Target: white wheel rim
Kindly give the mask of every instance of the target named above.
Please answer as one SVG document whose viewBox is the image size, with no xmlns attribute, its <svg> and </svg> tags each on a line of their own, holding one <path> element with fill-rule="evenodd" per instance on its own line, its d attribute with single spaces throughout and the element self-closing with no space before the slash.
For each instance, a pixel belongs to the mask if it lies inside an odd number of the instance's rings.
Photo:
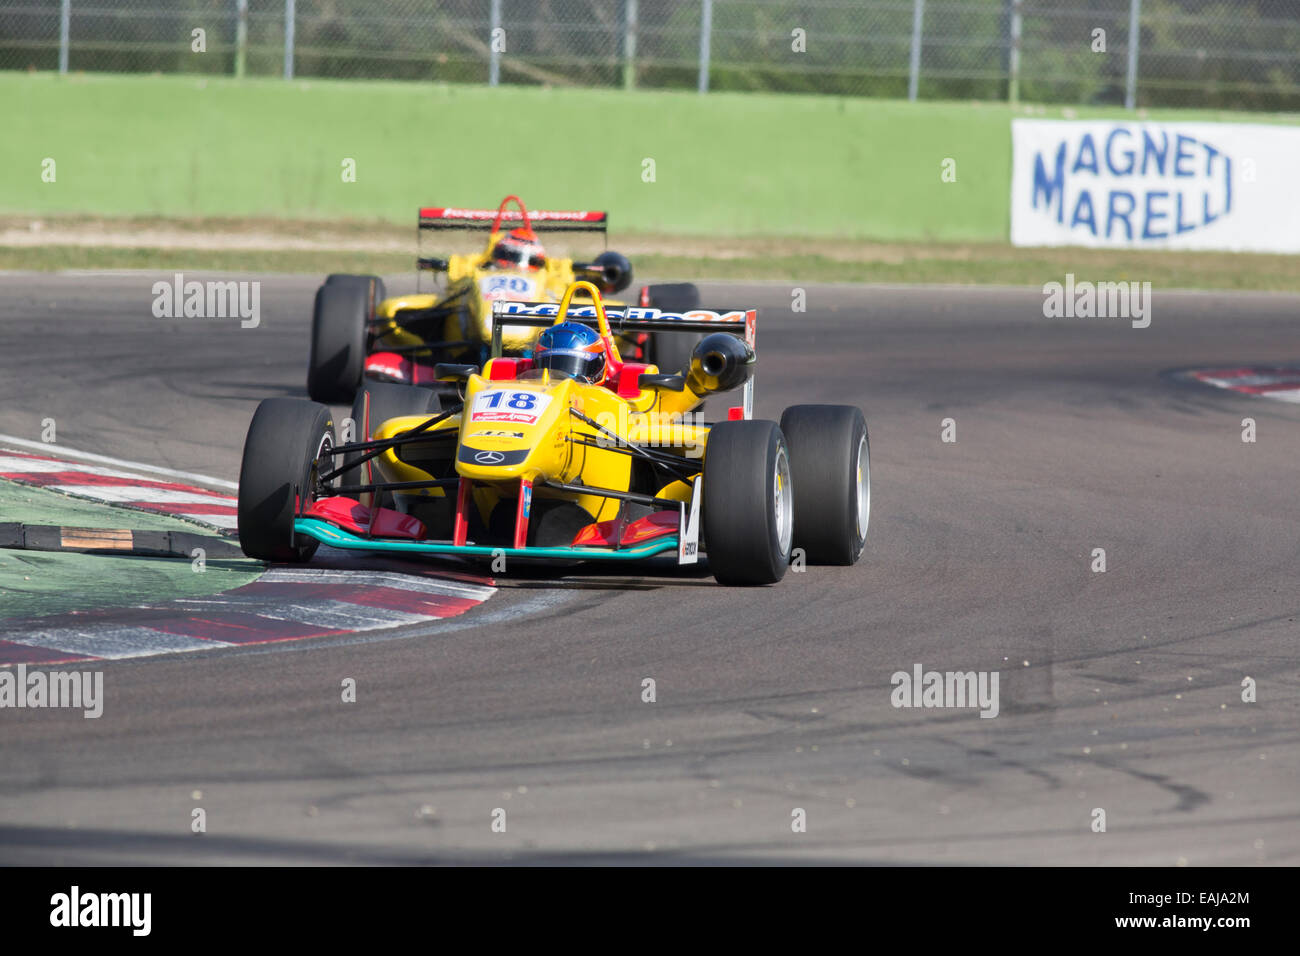
<svg viewBox="0 0 1300 956">
<path fill-rule="evenodd" d="M 792 491 L 788 456 L 783 445 L 779 450 L 774 470 L 773 482 L 774 514 L 780 552 L 784 555 L 790 552 L 792 542 L 793 522 Z"/>
<path fill-rule="evenodd" d="M 857 454 L 856 473 L 857 480 L 856 521 L 857 536 L 860 541 L 865 541 L 869 520 L 870 504 L 869 450 L 865 434 L 860 441 Z"/>
</svg>

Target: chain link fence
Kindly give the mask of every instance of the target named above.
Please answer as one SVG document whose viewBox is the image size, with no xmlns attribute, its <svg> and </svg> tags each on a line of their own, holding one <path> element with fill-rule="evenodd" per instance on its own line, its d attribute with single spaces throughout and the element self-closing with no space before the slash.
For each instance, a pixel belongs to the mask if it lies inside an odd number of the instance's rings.
<svg viewBox="0 0 1300 956">
<path fill-rule="evenodd" d="M 1296 0 L 715 0 L 171 0 L 0 0 L 0 69 L 188 73 L 580 86 L 784 92 L 863 96 L 1279 110 L 1300 109 L 1300 2 Z"/>
</svg>

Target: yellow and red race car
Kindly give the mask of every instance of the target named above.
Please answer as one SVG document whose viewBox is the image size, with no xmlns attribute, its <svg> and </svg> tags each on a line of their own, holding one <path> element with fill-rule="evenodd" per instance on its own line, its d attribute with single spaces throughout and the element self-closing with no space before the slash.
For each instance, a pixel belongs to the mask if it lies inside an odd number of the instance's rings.
<svg viewBox="0 0 1300 956">
<path fill-rule="evenodd" d="M 253 416 L 244 448 L 238 499 L 239 538 L 246 555 L 269 561 L 307 561 L 321 541 L 335 548 L 409 555 L 458 555 L 481 559 L 640 560 L 672 552 L 680 564 L 694 564 L 702 551 L 716 580 L 729 584 L 767 584 L 781 580 L 797 547 L 808 563 L 854 564 L 864 550 L 870 506 L 869 438 L 863 413 L 852 406 L 808 405 L 789 407 L 779 423 L 751 419 L 757 312 L 694 310 L 688 315 L 647 308 L 606 309 L 594 284 L 579 280 L 555 303 L 496 301 L 489 360 L 482 366 L 439 364 L 438 378 L 458 382 L 459 399 L 439 409 L 438 397 L 429 387 L 368 382 L 362 392 L 362 441 L 337 443 L 329 408 L 301 399 L 267 398 Z M 636 332 L 702 336 L 680 374 L 664 374 L 654 365 L 623 360 L 615 338 Z M 708 395 L 742 387 L 743 399 L 722 422 L 708 424 L 693 413 Z M 527 356 L 504 356 L 505 329 L 541 330 Z M 375 414 L 375 390 L 385 394 L 388 412 Z"/>
<path fill-rule="evenodd" d="M 428 207 L 419 209 L 418 238 L 429 232 L 488 230 L 487 243 L 480 251 L 440 258 L 417 253 L 417 272 L 431 272 L 442 280 L 435 292 L 387 297 L 383 280 L 377 276 L 334 274 L 319 288 L 315 299 L 308 376 L 309 397 L 326 404 L 352 403 L 362 379 L 439 387 L 433 367 L 440 362 L 485 362 L 492 335 L 492 304 L 500 299 L 557 302 L 575 278 L 593 281 L 606 295 L 622 292 L 633 280 L 631 263 L 618 252 L 606 250 L 587 263 L 545 254 L 541 234 L 597 233 L 605 239 L 609 214 L 599 211 L 542 210 L 529 213 L 517 196 L 507 196 L 495 210 Z M 677 335 L 640 333 L 620 340 L 620 346 L 632 357 L 677 371 L 683 368 L 694 342 Z M 699 307 L 699 292 L 693 284 L 679 283 L 643 286 L 639 304 L 681 314 Z M 536 336 L 537 329 L 509 325 L 502 340 L 507 351 L 524 352 Z"/>
</svg>

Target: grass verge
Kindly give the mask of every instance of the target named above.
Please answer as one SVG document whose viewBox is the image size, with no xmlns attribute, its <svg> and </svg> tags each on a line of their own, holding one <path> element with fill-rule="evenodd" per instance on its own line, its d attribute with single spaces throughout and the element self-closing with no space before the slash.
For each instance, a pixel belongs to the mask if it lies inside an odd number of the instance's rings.
<svg viewBox="0 0 1300 956">
<path fill-rule="evenodd" d="M 0 73 L 0 211 L 46 214 L 61 212 L 116 216 L 260 216 L 380 220 L 409 225 L 419 204 L 486 206 L 515 191 L 534 207 L 608 209 L 614 229 L 692 235 L 832 236 L 911 241 L 997 241 L 1008 235 L 1012 116 L 1131 117 L 1116 108 L 1067 109 L 974 102 L 905 102 L 818 96 L 466 86 L 387 82 L 251 79 L 186 76 Z M 1138 117 L 1240 120 L 1243 115 L 1202 111 L 1151 111 Z M 941 163 L 956 160 L 956 182 L 941 182 Z M 1252 114 L 1251 122 L 1296 122 L 1296 118 Z M 55 181 L 42 179 L 44 161 L 54 160 Z M 343 174 L 354 163 L 355 182 Z"/>
<path fill-rule="evenodd" d="M 207 560 L 203 573 L 196 572 L 190 561 L 177 559 L 0 549 L 0 621 L 103 607 L 120 607 L 214 594 L 253 582 L 265 569 L 259 562 L 245 559 Z M 201 532 L 199 527 L 181 520 L 72 498 L 49 490 L 0 480 L 0 512 L 8 521 L 69 527 Z"/>
</svg>

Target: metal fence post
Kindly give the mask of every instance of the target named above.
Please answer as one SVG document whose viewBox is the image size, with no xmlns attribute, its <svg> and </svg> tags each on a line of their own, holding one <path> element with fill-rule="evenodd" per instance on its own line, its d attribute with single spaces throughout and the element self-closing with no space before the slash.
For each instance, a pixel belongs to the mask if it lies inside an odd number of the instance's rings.
<svg viewBox="0 0 1300 956">
<path fill-rule="evenodd" d="M 236 78 L 243 78 L 245 74 L 247 45 L 247 26 L 248 0 L 236 0 L 237 14 L 236 37 L 236 47 L 234 65 L 234 74 Z"/>
<path fill-rule="evenodd" d="M 711 50 L 712 13 L 712 0 L 702 0 L 700 35 L 698 93 L 708 93 Z"/>
<path fill-rule="evenodd" d="M 922 45 L 922 35 L 924 11 L 924 0 L 914 0 L 908 92 L 909 101 L 916 101 L 918 93 Z"/>
<path fill-rule="evenodd" d="M 295 5 L 295 0 L 285 0 L 284 64 L 284 78 L 292 81 L 294 74 L 294 32 L 296 16 Z"/>
<path fill-rule="evenodd" d="M 62 0 L 61 6 L 60 21 L 59 72 L 64 75 L 68 72 L 70 33 L 71 0 Z"/>
<path fill-rule="evenodd" d="M 624 90 L 632 90 L 635 86 L 635 68 L 636 40 L 638 13 L 638 0 L 625 0 L 624 9 L 624 24 L 623 53 L 624 59 L 622 77 L 622 85 Z"/>
<path fill-rule="evenodd" d="M 1023 33 L 1022 8 L 1022 0 L 1011 0 L 1010 37 L 1010 43 L 1008 61 L 1008 101 L 1013 106 L 1018 104 L 1020 96 L 1020 79 L 1021 41 Z"/>
<path fill-rule="evenodd" d="M 1128 48 L 1128 64 L 1126 85 L 1125 104 L 1126 108 L 1130 110 L 1135 109 L 1138 74 L 1138 61 L 1140 41 L 1140 20 L 1141 0 L 1130 0 L 1130 14 Z"/>
<path fill-rule="evenodd" d="M 489 67 L 489 85 L 494 87 L 499 85 L 500 75 L 500 52 L 497 47 L 497 32 L 501 27 L 501 0 L 491 0 L 490 9 Z"/>
</svg>

